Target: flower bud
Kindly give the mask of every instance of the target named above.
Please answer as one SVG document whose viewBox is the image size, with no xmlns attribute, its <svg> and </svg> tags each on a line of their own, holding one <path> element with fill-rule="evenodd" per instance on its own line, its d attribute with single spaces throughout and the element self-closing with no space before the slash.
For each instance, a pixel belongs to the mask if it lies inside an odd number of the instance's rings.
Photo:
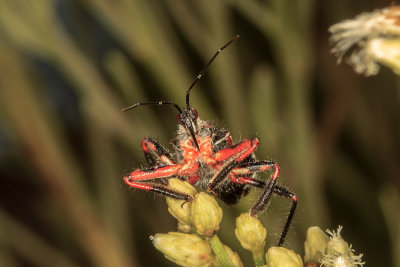
<svg viewBox="0 0 400 267">
<path fill-rule="evenodd" d="M 204 236 L 209 237 L 213 236 L 219 229 L 219 225 L 222 219 L 222 210 L 219 206 L 216 200 L 210 195 L 204 192 L 201 192 L 196 195 L 192 204 L 191 215 L 191 221 L 195 228 L 196 232 L 200 235 Z"/>
<path fill-rule="evenodd" d="M 306 240 L 304 244 L 305 250 L 305 254 L 304 258 L 305 262 L 311 262 L 318 263 L 322 256 L 325 252 L 329 238 L 319 227 L 315 226 L 313 227 L 309 227 L 307 231 Z"/>
<path fill-rule="evenodd" d="M 170 260 L 181 266 L 189 266 L 187 267 L 196 266 L 213 266 L 215 259 L 214 255 L 208 242 L 204 240 L 199 236 L 195 234 L 190 234 L 174 232 L 171 232 L 167 234 L 157 234 L 153 237 L 150 237 L 155 247 L 164 254 L 165 257 Z"/>
<path fill-rule="evenodd" d="M 191 201 L 179 200 L 170 197 L 166 197 L 166 201 L 168 206 L 168 210 L 172 216 L 178 220 L 178 230 L 185 232 L 190 232 L 191 228 L 191 211 L 192 203 Z M 171 189 L 194 196 L 198 192 L 190 183 L 174 178 L 168 180 L 169 182 L 168 187 Z"/>
<path fill-rule="evenodd" d="M 327 244 L 326 254 L 337 254 L 342 255 L 346 254 L 349 250 L 349 244 L 341 237 L 340 233 L 342 229 L 342 226 L 339 226 L 337 232 L 328 230 L 326 231 L 330 236 L 330 238 Z"/>
<path fill-rule="evenodd" d="M 320 261 L 322 266 L 343 267 L 350 267 L 361 266 L 365 263 L 361 262 L 362 254 L 354 255 L 354 251 L 348 243 L 341 237 L 340 233 L 342 229 L 342 226 L 339 226 L 337 232 L 328 230 L 325 231 L 331 236 L 327 244 L 327 248 L 325 253 Z"/>
<path fill-rule="evenodd" d="M 269 248 L 266 254 L 266 259 L 268 267 L 303 267 L 303 264 L 300 256 L 295 253 L 294 251 L 287 249 L 283 247 L 273 247 Z"/>
<path fill-rule="evenodd" d="M 223 245 L 224 248 L 234 267 L 242 267 L 244 266 L 240 259 L 239 255 L 235 252 L 229 247 L 225 245 Z"/>
<path fill-rule="evenodd" d="M 265 239 L 267 234 L 267 230 L 263 226 L 261 222 L 256 218 L 251 216 L 247 213 L 242 213 L 236 220 L 236 225 L 235 234 L 241 245 L 245 249 L 250 251 L 254 254 L 264 254 Z"/>
</svg>

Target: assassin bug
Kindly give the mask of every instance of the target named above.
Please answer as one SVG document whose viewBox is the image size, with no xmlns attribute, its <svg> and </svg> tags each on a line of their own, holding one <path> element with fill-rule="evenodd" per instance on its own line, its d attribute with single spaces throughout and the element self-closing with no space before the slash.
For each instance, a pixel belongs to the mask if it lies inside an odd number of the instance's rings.
<svg viewBox="0 0 400 267">
<path fill-rule="evenodd" d="M 142 147 L 149 168 L 135 170 L 123 177 L 124 181 L 131 187 L 150 191 L 174 198 L 189 201 L 193 198 L 190 195 L 168 188 L 165 181 L 169 178 L 179 177 L 199 186 L 212 193 L 226 203 L 231 205 L 237 203 L 242 196 L 246 195 L 252 186 L 263 189 L 263 193 L 253 205 L 249 212 L 251 216 L 256 216 L 266 209 L 273 194 L 292 199 L 292 205 L 277 246 L 282 246 L 290 226 L 297 204 L 297 198 L 295 194 L 287 189 L 276 184 L 279 173 L 279 167 L 276 162 L 265 160 L 256 160 L 254 153 L 259 143 L 259 139 L 248 139 L 234 145 L 228 130 L 216 127 L 199 118 L 197 110 L 191 108 L 189 101 L 190 93 L 194 85 L 198 82 L 219 53 L 240 37 L 237 35 L 230 41 L 220 48 L 198 74 L 186 92 L 186 108 L 182 110 L 178 105 L 173 102 L 162 101 L 156 102 L 140 102 L 123 109 L 122 112 L 143 105 L 170 105 L 178 110 L 177 118 L 178 126 L 177 136 L 172 142 L 175 152 L 176 159 L 158 142 L 148 137 L 143 138 Z M 255 173 L 273 170 L 270 180 L 266 182 L 256 179 Z"/>
</svg>

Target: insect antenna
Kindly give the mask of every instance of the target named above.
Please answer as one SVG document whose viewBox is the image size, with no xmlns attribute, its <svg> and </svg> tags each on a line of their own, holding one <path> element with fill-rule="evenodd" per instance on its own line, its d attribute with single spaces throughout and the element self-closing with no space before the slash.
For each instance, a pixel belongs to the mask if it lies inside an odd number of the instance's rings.
<svg viewBox="0 0 400 267">
<path fill-rule="evenodd" d="M 219 49 L 209 61 L 203 68 L 200 72 L 196 77 L 192 83 L 189 88 L 186 92 L 186 105 L 188 110 L 190 110 L 189 98 L 191 89 L 193 88 L 196 83 L 200 80 L 203 75 L 207 70 L 210 65 L 222 50 L 223 50 L 227 47 L 233 42 L 237 40 L 237 39 L 241 36 L 237 35 L 235 37 Z"/>
<path fill-rule="evenodd" d="M 181 108 L 176 104 L 172 102 L 163 101 L 159 101 L 157 102 L 140 102 L 132 105 L 122 109 L 120 110 L 123 111 L 123 112 L 137 107 L 143 105 L 159 105 L 157 106 L 166 105 L 173 105 L 179 112 L 180 115 L 182 112 Z"/>
</svg>

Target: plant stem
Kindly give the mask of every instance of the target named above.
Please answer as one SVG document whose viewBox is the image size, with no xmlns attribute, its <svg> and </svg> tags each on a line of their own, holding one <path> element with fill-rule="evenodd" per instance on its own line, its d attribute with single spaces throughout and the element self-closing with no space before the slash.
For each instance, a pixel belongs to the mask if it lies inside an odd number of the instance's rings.
<svg viewBox="0 0 400 267">
<path fill-rule="evenodd" d="M 208 241 L 216 257 L 215 267 L 235 267 L 230 259 L 217 235 L 215 235 L 209 240 Z"/>
<path fill-rule="evenodd" d="M 253 253 L 253 260 L 255 264 L 256 267 L 266 265 L 265 259 L 263 253 L 256 253 L 258 254 Z"/>
</svg>

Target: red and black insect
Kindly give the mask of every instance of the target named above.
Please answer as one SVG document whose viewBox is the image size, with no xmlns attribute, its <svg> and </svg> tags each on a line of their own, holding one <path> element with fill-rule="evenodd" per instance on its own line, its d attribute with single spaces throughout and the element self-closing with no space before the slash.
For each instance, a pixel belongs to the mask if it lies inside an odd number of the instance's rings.
<svg viewBox="0 0 400 267">
<path fill-rule="evenodd" d="M 191 108 L 189 101 L 190 91 L 199 80 L 219 53 L 240 37 L 238 35 L 218 50 L 197 76 L 186 92 L 186 108 L 182 110 L 178 105 L 172 102 L 161 101 L 157 102 L 145 102 L 137 103 L 124 109 L 124 111 L 143 105 L 171 105 L 178 110 L 177 120 L 178 124 L 177 136 L 172 142 L 175 152 L 175 158 L 161 145 L 155 140 L 146 136 L 142 142 L 142 148 L 149 168 L 135 170 L 123 177 L 128 186 L 154 192 L 174 198 L 190 201 L 192 197 L 187 194 L 168 188 L 165 182 L 167 178 L 179 177 L 212 193 L 226 203 L 231 205 L 237 203 L 241 197 L 247 194 L 251 187 L 258 187 L 264 190 L 261 196 L 253 205 L 250 210 L 250 215 L 256 216 L 266 209 L 273 194 L 292 199 L 292 206 L 282 232 L 278 246 L 283 244 L 297 205 L 297 198 L 295 194 L 287 189 L 276 184 L 279 173 L 279 167 L 276 162 L 256 159 L 254 153 L 259 144 L 259 139 L 248 139 L 234 145 L 228 130 L 216 127 L 199 118 L 197 110 Z M 272 176 L 268 182 L 263 181 L 255 178 L 256 173 L 272 170 Z"/>
</svg>

